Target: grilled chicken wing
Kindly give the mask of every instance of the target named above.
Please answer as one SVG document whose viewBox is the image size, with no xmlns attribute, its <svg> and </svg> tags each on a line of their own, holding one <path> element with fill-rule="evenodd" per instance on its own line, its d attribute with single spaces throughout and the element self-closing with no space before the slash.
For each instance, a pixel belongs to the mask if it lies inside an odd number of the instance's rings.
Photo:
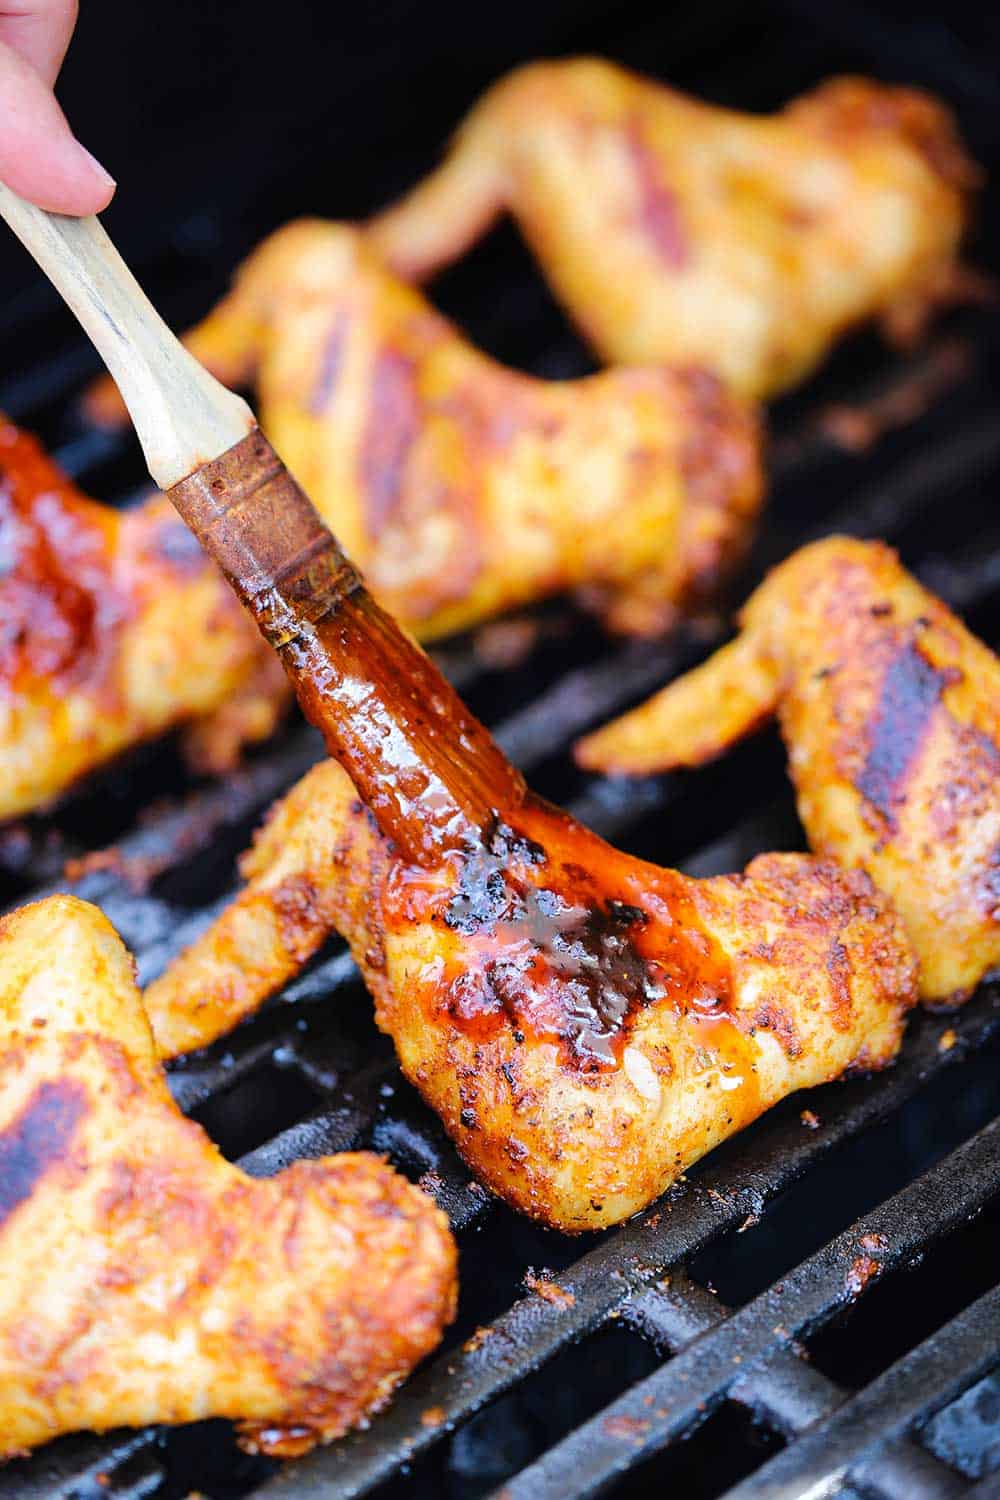
<svg viewBox="0 0 1000 1500">
<path fill-rule="evenodd" d="M 562 303 L 596 351 L 608 362 L 691 361 L 717 371 L 746 397 L 769 398 L 804 377 L 822 359 L 833 340 L 857 322 L 878 317 L 890 333 L 912 336 L 933 304 L 956 289 L 956 255 L 977 173 L 966 158 L 949 111 L 927 94 L 855 78 L 834 79 L 770 117 L 751 117 L 698 102 L 605 61 L 578 59 L 536 64 L 517 70 L 492 88 L 463 123 L 442 166 L 406 198 L 371 222 L 375 243 L 388 263 L 402 275 L 421 280 L 460 255 L 505 210 L 513 215 Z"/>
<path fill-rule="evenodd" d="M 372 1155 L 354 1154 L 295 1164 L 271 1180 L 252 1180 L 224 1160 L 199 1127 L 181 1116 L 168 1093 L 123 944 L 96 907 L 58 896 L 20 910 L 0 922 L 0 1456 L 11 1457 L 66 1431 L 227 1416 L 239 1420 L 242 1443 L 252 1450 L 289 1455 L 339 1435 L 362 1419 L 437 1342 L 454 1309 L 455 1249 L 443 1216 L 424 1195 Z"/>
<path fill-rule="evenodd" d="M 786 1094 L 854 1068 L 879 1068 L 893 1059 L 915 990 L 912 963 L 897 921 L 861 871 L 846 875 L 807 856 L 777 855 L 756 859 L 745 874 L 700 882 L 621 854 L 556 810 L 529 798 L 483 842 L 425 869 L 407 863 L 381 834 L 343 771 L 331 760 L 313 769 L 276 810 L 243 866 L 250 883 L 210 931 L 149 988 L 145 998 L 158 1043 L 167 1055 L 199 1046 L 228 1029 L 300 967 L 334 927 L 345 935 L 376 1000 L 377 1023 L 394 1038 L 404 1072 L 440 1115 L 472 1169 L 497 1193 L 528 1214 L 568 1231 L 601 1228 L 635 1212 L 667 1187 L 688 1165 Z"/>
<path fill-rule="evenodd" d="M 834 537 L 805 548 L 774 570 L 743 610 L 740 635 L 701 666 L 670 685 L 641 707 L 580 743 L 577 757 L 588 768 L 631 774 L 701 764 L 776 714 L 786 743 L 802 821 L 813 849 L 848 866 L 862 866 L 901 912 L 920 965 L 920 992 L 926 1001 L 957 1003 L 1000 961 L 1000 662 L 942 603 L 907 574 L 888 546 Z"/>
<path fill-rule="evenodd" d="M 384 271 L 359 230 L 311 220 L 288 226 L 267 240 L 243 267 L 229 296 L 186 341 L 201 361 L 232 386 L 256 379 L 262 425 L 380 600 L 425 641 L 476 624 L 498 612 L 573 589 L 617 631 L 654 634 L 712 593 L 743 552 L 763 497 L 759 428 L 755 415 L 702 369 L 635 368 L 568 382 L 547 382 L 504 368 L 478 352 L 416 292 Z M 108 420 L 121 405 L 107 382 L 91 395 L 91 414 Z"/>
<path fill-rule="evenodd" d="M 124 749 L 180 724 L 193 724 L 191 747 L 200 766 L 220 771 L 232 765 L 242 741 L 263 738 L 271 731 L 289 696 L 283 673 L 215 567 L 211 564 L 164 497 L 122 514 L 85 498 L 45 456 L 35 440 L 0 419 L 0 819 L 14 816 L 54 800 L 79 778 Z"/>
</svg>

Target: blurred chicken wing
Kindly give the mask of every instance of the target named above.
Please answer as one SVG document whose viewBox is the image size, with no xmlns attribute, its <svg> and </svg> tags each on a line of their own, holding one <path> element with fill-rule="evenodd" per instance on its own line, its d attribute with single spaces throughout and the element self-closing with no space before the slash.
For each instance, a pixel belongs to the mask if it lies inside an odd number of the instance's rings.
<svg viewBox="0 0 1000 1500">
<path fill-rule="evenodd" d="M 422 279 L 458 257 L 504 211 L 513 215 L 560 301 L 598 354 L 608 362 L 688 361 L 716 371 L 745 397 L 768 399 L 802 379 L 821 361 L 834 339 L 859 322 L 878 317 L 890 334 L 911 338 L 935 304 L 961 289 L 955 261 L 978 173 L 966 157 L 949 110 L 928 94 L 857 78 L 835 78 L 770 117 L 753 117 L 699 102 L 608 62 L 587 58 L 535 64 L 519 69 L 493 86 L 462 124 L 442 166 L 398 204 L 372 220 L 373 240 L 389 265 L 407 278 Z"/>
<path fill-rule="evenodd" d="M 577 758 L 588 768 L 635 774 L 702 764 L 777 714 L 786 745 L 802 821 L 812 849 L 847 866 L 862 866 L 900 911 L 920 964 L 920 992 L 925 1001 L 954 1004 L 967 997 L 982 976 L 1000 963 L 1000 662 L 943 604 L 906 573 L 889 547 L 834 536 L 801 550 L 773 571 L 741 613 L 741 633 L 700 667 L 669 685 L 648 702 L 580 743 Z"/>
<path fill-rule="evenodd" d="M 0 420 L 0 820 L 52 802 L 81 777 L 132 745 L 179 725 L 191 725 L 191 748 L 200 767 L 221 771 L 233 766 L 242 742 L 265 738 L 290 697 L 283 673 L 231 591 L 164 497 L 155 498 L 122 514 L 85 498 L 43 453 L 35 439 Z"/>
<path fill-rule="evenodd" d="M 380 600 L 424 641 L 559 592 L 574 591 L 616 631 L 656 634 L 712 596 L 744 553 L 764 492 L 756 415 L 697 365 L 625 369 L 567 382 L 544 381 L 504 368 L 477 351 L 415 291 L 386 273 L 358 229 L 308 220 L 288 226 L 263 243 L 241 270 L 231 293 L 186 340 L 197 357 L 230 386 L 256 382 L 261 425 Z M 90 395 L 90 412 L 101 421 L 122 414 L 118 393 L 106 381 Z"/>
<path fill-rule="evenodd" d="M 226 1417 L 238 1420 L 244 1447 L 278 1455 L 296 1454 L 361 1422 L 436 1343 L 454 1308 L 455 1250 L 443 1216 L 426 1197 L 373 1155 L 351 1154 L 295 1164 L 271 1180 L 253 1180 L 224 1160 L 200 1128 L 180 1115 L 168 1092 L 124 947 L 98 909 L 66 896 L 23 908 L 0 922 L 0 1457 L 12 1457 L 67 1431 Z"/>
</svg>

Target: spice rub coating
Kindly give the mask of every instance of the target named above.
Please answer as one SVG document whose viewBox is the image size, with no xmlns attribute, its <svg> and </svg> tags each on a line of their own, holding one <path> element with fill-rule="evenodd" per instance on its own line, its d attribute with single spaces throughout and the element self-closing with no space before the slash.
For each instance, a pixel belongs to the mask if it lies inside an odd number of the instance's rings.
<svg viewBox="0 0 1000 1500">
<path fill-rule="evenodd" d="M 170 1097 L 124 946 L 98 909 L 70 897 L 51 897 L 0 920 L 0 1457 L 14 1457 L 65 1432 L 228 1416 L 239 1423 L 240 1440 L 247 1449 L 286 1457 L 338 1436 L 387 1399 L 395 1386 L 437 1342 L 454 1309 L 455 1249 L 444 1217 L 425 1196 L 375 1156 L 351 1153 L 292 1165 L 272 1179 L 251 1179 L 224 1159 L 198 1125 L 182 1116 Z"/>
<path fill-rule="evenodd" d="M 740 634 L 705 663 L 578 745 L 578 759 L 590 769 L 639 774 L 704 763 L 776 714 L 786 746 L 802 822 L 814 851 L 867 871 L 898 908 L 919 962 L 921 998 L 931 1003 L 959 1003 L 1000 960 L 1000 661 L 946 606 L 905 571 L 894 552 L 883 544 L 834 536 L 802 549 L 775 569 L 742 610 Z"/>
</svg>

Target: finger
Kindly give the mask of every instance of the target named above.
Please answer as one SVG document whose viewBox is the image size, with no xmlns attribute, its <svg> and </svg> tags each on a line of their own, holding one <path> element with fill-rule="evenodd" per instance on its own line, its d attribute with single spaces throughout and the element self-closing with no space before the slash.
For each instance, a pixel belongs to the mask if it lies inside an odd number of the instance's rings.
<svg viewBox="0 0 1000 1500">
<path fill-rule="evenodd" d="M 0 39 L 32 66 L 45 82 L 52 85 L 57 77 L 76 23 L 78 8 L 77 0 L 0 0 Z"/>
<path fill-rule="evenodd" d="M 3 101 L 3 116 L 0 125 L 0 179 L 14 191 L 45 209 L 78 216 L 98 212 L 110 201 L 116 187 L 112 178 L 73 135 L 51 91 L 31 65 L 9 47 L 0 43 L 0 97 Z"/>
</svg>

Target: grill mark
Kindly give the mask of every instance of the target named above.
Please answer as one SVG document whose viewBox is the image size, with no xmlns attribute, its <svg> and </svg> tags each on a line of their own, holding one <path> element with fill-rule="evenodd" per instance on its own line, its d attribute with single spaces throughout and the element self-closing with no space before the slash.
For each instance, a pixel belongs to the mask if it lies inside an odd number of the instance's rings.
<svg viewBox="0 0 1000 1500">
<path fill-rule="evenodd" d="M 309 399 L 309 411 L 312 416 L 322 416 L 333 393 L 341 371 L 348 330 L 348 317 L 345 309 L 339 309 L 327 336 L 322 352 L 317 377 Z"/>
<path fill-rule="evenodd" d="M 86 1093 L 80 1084 L 64 1081 L 41 1084 L 18 1117 L 0 1133 L 0 1230 L 13 1212 L 30 1196 L 49 1168 L 62 1158 L 88 1108 Z"/>
<path fill-rule="evenodd" d="M 690 247 L 684 231 L 678 198 L 662 181 L 659 162 L 645 140 L 640 123 L 634 119 L 626 130 L 627 148 L 636 173 L 639 189 L 639 223 L 662 261 L 673 270 L 683 269 L 690 261 Z"/>
<path fill-rule="evenodd" d="M 411 449 L 420 432 L 420 408 L 415 386 L 414 361 L 392 350 L 384 350 L 376 356 L 373 373 L 370 410 L 361 446 L 360 463 L 361 480 L 365 498 L 367 529 L 371 538 L 376 540 L 401 501 L 403 473 Z"/>
<path fill-rule="evenodd" d="M 914 769 L 932 718 L 946 687 L 960 679 L 961 674 L 954 670 L 939 671 L 912 642 L 900 649 L 886 671 L 871 731 L 867 758 L 855 785 L 863 797 L 884 816 L 891 832 L 897 828 L 894 809 L 905 796 L 906 784 Z"/>
</svg>

